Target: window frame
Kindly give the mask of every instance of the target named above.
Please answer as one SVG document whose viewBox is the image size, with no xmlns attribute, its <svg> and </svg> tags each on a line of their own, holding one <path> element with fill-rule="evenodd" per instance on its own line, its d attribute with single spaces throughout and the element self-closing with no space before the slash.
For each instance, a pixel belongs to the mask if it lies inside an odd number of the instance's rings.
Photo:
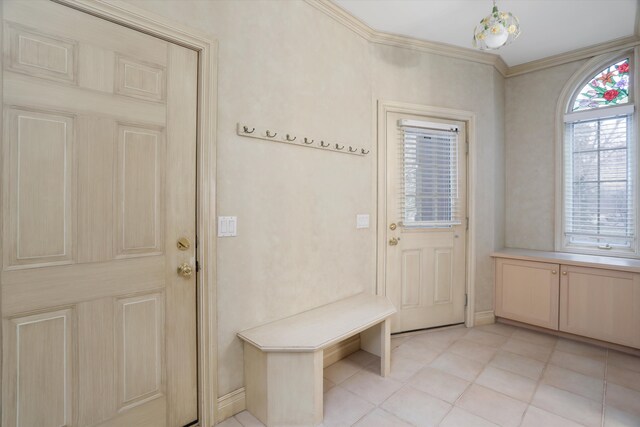
<svg viewBox="0 0 640 427">
<path fill-rule="evenodd" d="M 556 187 L 555 250 L 561 252 L 629 258 L 640 258 L 639 222 L 638 209 L 640 194 L 638 184 L 640 184 L 640 154 L 638 126 L 638 111 L 634 108 L 638 87 L 637 77 L 638 56 L 635 50 L 620 51 L 599 56 L 584 64 L 573 76 L 565 86 L 559 97 L 557 108 L 556 147 Z M 595 120 L 614 116 L 616 112 L 623 110 L 627 106 L 631 106 L 634 112 L 630 113 L 632 146 L 635 165 L 635 169 L 630 174 L 634 191 L 633 213 L 634 212 L 633 241 L 629 249 L 621 249 L 614 247 L 610 249 L 603 249 L 588 245 L 583 246 L 572 244 L 565 234 L 565 230 L 567 225 L 565 199 L 565 153 L 567 130 L 569 124 L 581 121 Z M 579 111 L 572 111 L 575 101 L 581 90 L 591 79 L 605 68 L 618 62 L 629 57 L 630 70 L 629 77 L 629 99 L 628 103 Z"/>
</svg>

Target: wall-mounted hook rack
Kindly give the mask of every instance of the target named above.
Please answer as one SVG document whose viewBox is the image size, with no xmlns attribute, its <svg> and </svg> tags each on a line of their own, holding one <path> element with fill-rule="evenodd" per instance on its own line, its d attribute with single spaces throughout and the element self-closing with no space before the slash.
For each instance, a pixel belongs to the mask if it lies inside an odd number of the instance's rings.
<svg viewBox="0 0 640 427">
<path fill-rule="evenodd" d="M 323 139 L 313 138 L 306 136 L 298 138 L 295 133 L 278 131 L 271 128 L 250 126 L 243 123 L 237 123 L 237 135 L 242 136 L 265 140 L 285 143 L 291 145 L 314 148 L 333 152 L 364 156 L 370 152 L 362 148 L 349 145 L 347 150 L 345 150 L 346 145 L 335 142 L 329 142 Z"/>
</svg>

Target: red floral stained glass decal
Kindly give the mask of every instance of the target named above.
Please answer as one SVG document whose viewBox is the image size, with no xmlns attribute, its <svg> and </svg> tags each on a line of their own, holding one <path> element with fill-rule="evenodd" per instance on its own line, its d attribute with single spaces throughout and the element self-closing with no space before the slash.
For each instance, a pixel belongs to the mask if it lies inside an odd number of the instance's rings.
<svg viewBox="0 0 640 427">
<path fill-rule="evenodd" d="M 624 104 L 629 102 L 629 60 L 628 58 L 608 67 L 593 78 L 581 89 L 575 100 L 572 111 L 579 111 L 615 105 Z"/>
</svg>

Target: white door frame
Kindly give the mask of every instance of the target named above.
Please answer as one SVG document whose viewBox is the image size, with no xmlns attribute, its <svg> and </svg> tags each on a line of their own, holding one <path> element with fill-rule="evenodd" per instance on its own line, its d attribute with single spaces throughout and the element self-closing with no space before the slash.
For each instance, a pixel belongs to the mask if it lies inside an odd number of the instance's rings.
<svg viewBox="0 0 640 427">
<path fill-rule="evenodd" d="M 58 3 L 196 51 L 198 55 L 197 162 L 197 255 L 200 269 L 197 273 L 198 409 L 199 426 L 215 425 L 217 414 L 217 347 L 216 254 L 215 224 L 216 206 L 216 131 L 217 105 L 217 41 L 208 35 L 165 18 L 120 1 L 88 0 L 51 0 Z"/>
<path fill-rule="evenodd" d="M 466 264 L 466 283 L 467 305 L 465 309 L 465 326 L 474 327 L 475 307 L 475 220 L 476 145 L 476 116 L 473 112 L 398 102 L 379 100 L 377 104 L 377 231 L 376 253 L 377 259 L 376 294 L 381 295 L 386 295 L 386 266 L 387 244 L 387 205 L 386 182 L 387 161 L 386 157 L 387 113 L 399 113 L 415 115 L 424 115 L 440 119 L 460 121 L 466 123 L 469 148 L 467 178 L 467 215 L 469 219 L 469 229 L 467 233 Z"/>
</svg>

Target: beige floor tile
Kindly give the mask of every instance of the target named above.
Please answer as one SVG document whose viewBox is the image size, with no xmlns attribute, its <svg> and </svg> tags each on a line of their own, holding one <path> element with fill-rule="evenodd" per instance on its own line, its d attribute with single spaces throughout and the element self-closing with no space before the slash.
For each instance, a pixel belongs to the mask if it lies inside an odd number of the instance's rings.
<svg viewBox="0 0 640 427">
<path fill-rule="evenodd" d="M 434 368 L 426 367 L 412 378 L 409 382 L 410 385 L 435 397 L 450 403 L 454 403 L 469 385 L 470 383 L 455 376 L 446 373 Z"/>
<path fill-rule="evenodd" d="M 402 383 L 391 378 L 385 378 L 373 373 L 365 371 L 362 371 L 343 382 L 341 386 L 368 401 L 377 405 L 381 403 L 402 387 Z"/>
<path fill-rule="evenodd" d="M 377 408 L 368 414 L 355 424 L 353 426 L 362 427 L 411 427 L 411 425 L 404 422 L 393 415 L 379 408 Z"/>
<path fill-rule="evenodd" d="M 222 422 L 218 424 L 216 424 L 216 427 L 243 427 L 243 426 L 238 420 L 233 417 L 231 417 Z"/>
<path fill-rule="evenodd" d="M 472 384 L 465 392 L 456 403 L 456 405 L 472 413 L 497 424 L 503 427 L 517 427 L 520 423 L 523 415 L 528 405 L 527 404 L 487 388 L 474 384 Z"/>
<path fill-rule="evenodd" d="M 432 334 L 417 335 L 413 337 L 409 340 L 402 344 L 407 344 L 412 343 L 419 346 L 422 348 L 430 349 L 430 350 L 438 352 L 442 352 L 448 348 L 457 338 L 452 338 L 449 336 L 442 336 L 436 335 Z"/>
<path fill-rule="evenodd" d="M 640 357 L 627 354 L 611 350 L 609 350 L 608 358 L 607 362 L 610 365 L 616 366 L 635 371 L 640 372 Z"/>
<path fill-rule="evenodd" d="M 389 377 L 397 380 L 402 382 L 406 382 L 425 366 L 425 365 L 415 360 L 402 356 L 403 355 L 394 354 L 391 358 L 391 367 Z"/>
<path fill-rule="evenodd" d="M 558 337 L 547 334 L 529 330 L 518 328 L 510 337 L 529 342 L 541 346 L 554 348 L 558 339 Z"/>
<path fill-rule="evenodd" d="M 368 366 L 369 365 L 376 361 L 378 362 L 380 361 L 380 357 L 363 350 L 360 350 L 354 353 L 353 353 L 346 358 L 353 362 L 362 367 Z"/>
<path fill-rule="evenodd" d="M 483 368 L 484 364 L 449 352 L 445 352 L 432 362 L 430 366 L 469 381 L 473 381 Z"/>
<path fill-rule="evenodd" d="M 476 380 L 475 383 L 499 392 L 524 402 L 528 403 L 533 395 L 537 382 L 529 378 L 517 374 L 493 367 L 487 366 Z"/>
<path fill-rule="evenodd" d="M 374 408 L 374 405 L 339 386 L 333 388 L 328 392 L 324 394 L 324 419 L 323 426 L 327 427 L 332 426 L 350 426 L 357 421 Z"/>
<path fill-rule="evenodd" d="M 523 356 L 535 359 L 543 362 L 547 361 L 553 350 L 552 348 L 542 346 L 511 337 L 500 349 Z"/>
<path fill-rule="evenodd" d="M 606 406 L 605 410 L 604 423 L 604 427 L 635 427 L 640 426 L 640 416 L 635 415 L 618 409 L 610 406 Z"/>
<path fill-rule="evenodd" d="M 476 329 L 474 328 L 465 335 L 464 339 L 475 342 L 481 344 L 493 347 L 499 347 L 508 341 L 509 337 L 503 334 L 499 334 L 488 331 L 485 329 Z"/>
<path fill-rule="evenodd" d="M 577 422 L 589 427 L 598 427 L 601 425 L 602 411 L 602 404 L 570 392 L 545 384 L 540 384 L 536 392 L 532 401 L 532 405 Z"/>
<path fill-rule="evenodd" d="M 608 383 L 606 389 L 605 405 L 614 407 L 618 409 L 635 415 L 640 417 L 640 391 L 638 391 L 615 384 L 611 383 Z"/>
<path fill-rule="evenodd" d="M 542 382 L 573 393 L 592 399 L 598 402 L 602 402 L 604 390 L 604 380 L 590 376 L 585 375 L 574 371 L 549 364 L 543 375 Z"/>
<path fill-rule="evenodd" d="M 361 370 L 361 366 L 358 364 L 348 359 L 343 359 L 329 366 L 324 369 L 323 376 L 328 379 L 335 384 L 339 384 L 341 383 Z"/>
<path fill-rule="evenodd" d="M 612 365 L 607 366 L 606 379 L 607 383 L 612 383 L 616 384 L 639 391 L 640 391 L 640 372 L 627 369 Z"/>
<path fill-rule="evenodd" d="M 575 354 L 588 357 L 594 358 L 598 360 L 604 361 L 606 357 L 607 351 L 606 349 L 597 346 L 568 339 L 560 338 L 557 343 L 555 349 L 563 352 Z"/>
<path fill-rule="evenodd" d="M 554 351 L 548 363 L 568 369 L 587 375 L 598 378 L 604 378 L 605 368 L 605 363 L 601 361 L 592 358 L 564 352 L 560 351 Z"/>
<path fill-rule="evenodd" d="M 473 329 L 480 331 L 492 333 L 502 335 L 508 337 L 510 337 L 517 328 L 513 326 L 500 323 L 495 323 L 493 324 L 480 326 Z"/>
<path fill-rule="evenodd" d="M 429 346 L 423 342 L 414 340 L 409 340 L 391 351 L 392 360 L 396 356 L 412 359 L 423 364 L 428 364 L 438 357 L 441 351 Z"/>
<path fill-rule="evenodd" d="M 529 406 L 523 420 L 521 427 L 581 427 L 582 425 L 567 419 L 551 413 L 533 406 Z"/>
<path fill-rule="evenodd" d="M 441 400 L 427 394 L 410 386 L 405 386 L 400 390 L 385 401 L 381 407 L 399 418 L 416 426 L 421 427 L 429 427 L 436 426 L 451 409 L 451 405 Z"/>
<path fill-rule="evenodd" d="M 497 427 L 497 425 L 460 408 L 454 407 L 441 423 L 439 427 Z"/>
<path fill-rule="evenodd" d="M 263 423 L 261 422 L 250 413 L 248 411 L 244 411 L 236 415 L 235 418 L 241 423 L 243 427 L 265 427 Z"/>
<path fill-rule="evenodd" d="M 447 351 L 479 362 L 485 364 L 489 362 L 493 357 L 497 350 L 495 347 L 491 347 L 467 340 L 463 338 L 453 343 L 447 350 Z"/>
<path fill-rule="evenodd" d="M 495 366 L 501 369 L 509 371 L 517 374 L 522 375 L 537 381 L 541 376 L 545 366 L 543 362 L 513 353 L 501 350 L 500 350 L 492 360 L 489 365 Z"/>
<path fill-rule="evenodd" d="M 410 338 L 407 336 L 395 336 L 397 337 L 392 336 L 391 339 L 391 347 L 392 349 L 395 348 L 400 345 L 404 342 Z"/>
<path fill-rule="evenodd" d="M 333 382 L 326 378 L 323 378 L 323 392 L 325 393 L 335 386 L 335 385 Z"/>
</svg>

